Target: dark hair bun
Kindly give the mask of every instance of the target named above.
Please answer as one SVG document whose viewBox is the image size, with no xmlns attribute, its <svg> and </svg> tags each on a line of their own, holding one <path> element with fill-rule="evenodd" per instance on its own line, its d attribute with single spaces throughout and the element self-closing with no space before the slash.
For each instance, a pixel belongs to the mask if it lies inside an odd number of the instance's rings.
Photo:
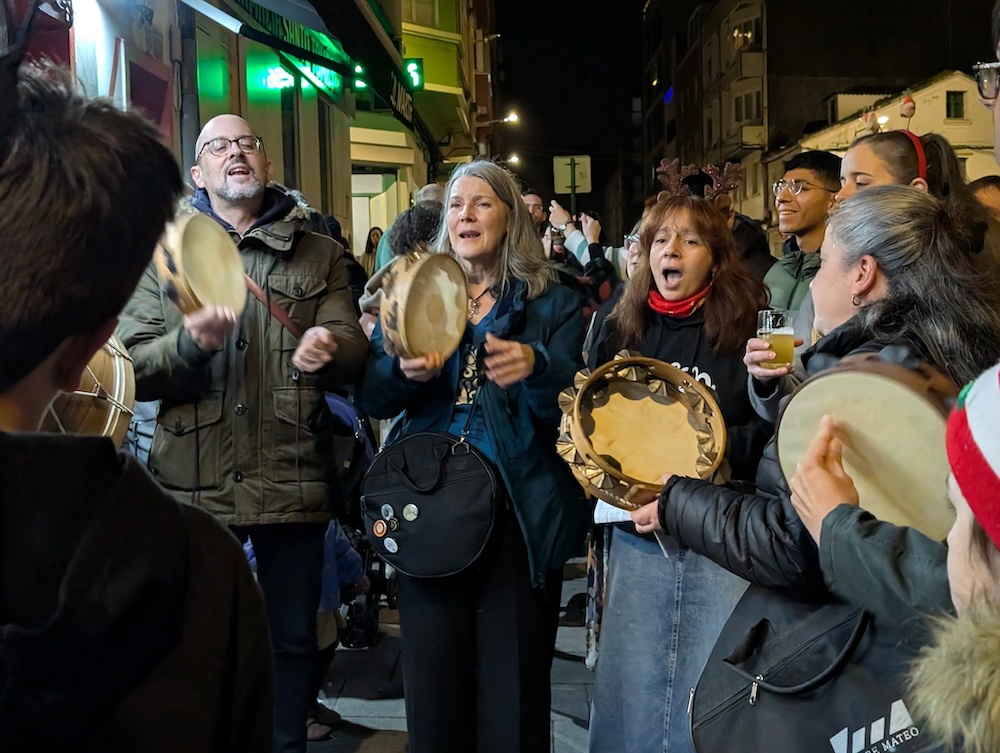
<svg viewBox="0 0 1000 753">
<path fill-rule="evenodd" d="M 973 254 L 979 254 L 983 249 L 987 231 L 989 227 L 989 216 L 987 210 L 976 201 L 963 198 L 949 198 L 943 200 L 935 218 L 933 234 L 935 240 L 951 241 L 957 249 Z"/>
<path fill-rule="evenodd" d="M 442 212 L 436 205 L 428 204 L 418 204 L 401 214 L 390 229 L 388 241 L 394 255 L 401 256 L 428 245 L 436 236 L 439 228 Z"/>
</svg>

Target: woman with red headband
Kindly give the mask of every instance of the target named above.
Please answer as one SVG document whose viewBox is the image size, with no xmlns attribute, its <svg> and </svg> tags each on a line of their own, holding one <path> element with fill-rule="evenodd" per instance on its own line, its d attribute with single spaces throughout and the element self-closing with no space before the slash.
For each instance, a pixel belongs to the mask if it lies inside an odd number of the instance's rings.
<svg viewBox="0 0 1000 753">
<path fill-rule="evenodd" d="M 836 196 L 838 203 L 868 187 L 883 185 L 908 185 L 941 198 L 970 198 L 954 149 L 944 137 L 933 133 L 918 136 L 909 131 L 898 130 L 863 136 L 855 141 L 843 158 L 841 168 L 841 189 Z"/>
<path fill-rule="evenodd" d="M 835 197 L 838 204 L 859 192 L 872 187 L 890 185 L 908 186 L 931 194 L 949 203 L 960 202 L 974 208 L 979 207 L 966 184 L 955 151 L 945 138 L 933 133 L 919 136 L 909 131 L 899 130 L 863 136 L 854 142 L 841 160 L 841 188 Z M 751 378 L 749 385 L 751 401 L 759 415 L 772 422 L 776 421 L 782 399 L 800 384 L 805 375 L 797 359 L 795 368 L 766 369 L 762 364 L 773 360 L 774 355 L 767 341 L 752 337 L 747 344 L 744 360 Z M 810 291 L 796 319 L 796 332 L 814 331 L 813 343 L 826 333 L 815 321 L 815 307 Z M 995 275 L 1000 254 L 1000 228 L 994 223 L 987 234 L 985 255 L 982 262 L 986 271 Z"/>
</svg>

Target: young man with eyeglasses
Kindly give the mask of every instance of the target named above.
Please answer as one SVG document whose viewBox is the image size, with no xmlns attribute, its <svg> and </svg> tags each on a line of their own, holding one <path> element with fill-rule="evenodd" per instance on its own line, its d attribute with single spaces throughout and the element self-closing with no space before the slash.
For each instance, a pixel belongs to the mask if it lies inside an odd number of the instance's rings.
<svg viewBox="0 0 1000 753">
<path fill-rule="evenodd" d="M 1000 1 L 993 10 L 991 28 L 994 45 L 994 51 L 997 57 L 996 61 L 980 63 L 974 66 L 974 70 L 981 102 L 992 111 L 994 122 L 994 138 L 995 160 L 1000 165 L 1000 110 L 997 106 L 997 99 L 1000 92 Z"/>
<path fill-rule="evenodd" d="M 271 167 L 261 140 L 247 121 L 229 114 L 210 119 L 198 138 L 190 174 L 198 190 L 181 212 L 202 212 L 220 224 L 238 246 L 246 273 L 304 334 L 299 341 L 265 305 L 250 296 L 242 314 L 211 305 L 184 317 L 163 292 L 155 266 L 147 269 L 117 329 L 135 361 L 137 399 L 161 401 L 149 461 L 150 469 L 164 487 L 218 517 L 242 539 L 252 538 L 271 630 L 276 688 L 274 751 L 306 751 L 306 717 L 311 701 L 324 536 L 330 516 L 328 481 L 348 459 L 344 443 L 337 443 L 323 391 L 346 386 L 361 376 L 368 345 L 355 314 L 341 247 L 329 237 L 313 231 L 312 213 L 293 192 L 270 182 Z"/>
<path fill-rule="evenodd" d="M 834 205 L 834 198 L 840 186 L 840 158 L 829 152 L 816 150 L 802 153 L 785 162 L 785 175 L 773 185 L 779 231 L 789 236 L 778 264 L 773 265 L 764 277 L 764 284 L 769 290 L 771 307 L 794 312 L 799 310 L 808 291 L 810 282 L 820 267 L 819 250 L 824 238 L 827 215 Z"/>
</svg>

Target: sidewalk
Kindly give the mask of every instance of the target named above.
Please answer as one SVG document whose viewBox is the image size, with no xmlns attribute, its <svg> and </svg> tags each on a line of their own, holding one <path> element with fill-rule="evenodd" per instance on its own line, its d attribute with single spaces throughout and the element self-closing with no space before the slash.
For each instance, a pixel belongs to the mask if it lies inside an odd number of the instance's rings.
<svg viewBox="0 0 1000 753">
<path fill-rule="evenodd" d="M 585 753 L 587 749 L 587 728 L 594 676 L 584 665 L 585 647 L 585 627 L 559 627 L 556 645 L 556 655 L 552 671 L 552 707 L 551 720 L 553 753 Z M 332 740 L 309 744 L 309 753 L 404 753 L 406 742 L 406 726 L 404 702 L 402 698 L 380 700 L 341 697 L 329 700 L 328 705 L 342 715 L 344 723 L 335 730 Z M 562 598 L 564 606 L 570 597 L 586 590 L 585 566 L 576 562 L 567 566 Z M 363 667 L 363 662 L 354 661 L 352 667 Z M 392 634 L 393 630 L 390 625 L 385 632 Z"/>
</svg>

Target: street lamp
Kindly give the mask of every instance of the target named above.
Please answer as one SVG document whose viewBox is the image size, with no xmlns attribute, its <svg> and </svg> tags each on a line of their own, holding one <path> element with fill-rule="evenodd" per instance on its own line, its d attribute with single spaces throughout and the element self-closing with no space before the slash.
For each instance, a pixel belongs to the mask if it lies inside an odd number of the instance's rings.
<svg viewBox="0 0 1000 753">
<path fill-rule="evenodd" d="M 520 162 L 520 160 L 519 156 L 515 153 L 511 154 L 507 161 L 508 162 L 512 164 L 516 164 Z"/>
<path fill-rule="evenodd" d="M 479 127 L 483 127 L 495 124 L 501 124 L 518 123 L 520 119 L 518 113 L 515 111 L 510 111 L 506 116 L 502 118 L 483 121 L 478 121 L 476 125 Z"/>
</svg>

